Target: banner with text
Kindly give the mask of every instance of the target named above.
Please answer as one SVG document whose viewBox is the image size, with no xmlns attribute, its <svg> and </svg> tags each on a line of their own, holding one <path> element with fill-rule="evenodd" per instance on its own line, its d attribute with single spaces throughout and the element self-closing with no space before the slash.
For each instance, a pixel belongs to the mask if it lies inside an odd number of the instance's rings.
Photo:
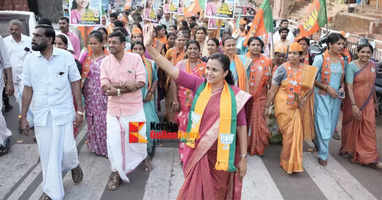
<svg viewBox="0 0 382 200">
<path fill-rule="evenodd" d="M 235 0 L 226 0 L 222 1 L 218 0 L 208 0 L 204 2 L 206 2 L 205 11 L 205 17 L 209 18 L 213 18 L 228 19 L 234 18 Z"/>
<path fill-rule="evenodd" d="M 70 24 L 75 25 L 79 25 L 90 26 L 99 25 L 101 21 L 102 5 L 102 0 L 70 0 Z"/>
</svg>

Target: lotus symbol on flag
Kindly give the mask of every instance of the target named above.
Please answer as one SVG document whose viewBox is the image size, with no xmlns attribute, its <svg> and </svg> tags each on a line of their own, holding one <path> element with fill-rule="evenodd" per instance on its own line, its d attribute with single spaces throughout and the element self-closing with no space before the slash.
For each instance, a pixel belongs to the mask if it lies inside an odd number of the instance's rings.
<svg viewBox="0 0 382 200">
<path fill-rule="evenodd" d="M 318 10 L 316 9 L 314 9 L 311 14 L 312 15 L 307 16 L 304 20 L 304 22 L 303 26 L 305 30 L 310 30 L 315 24 L 318 18 Z"/>
</svg>

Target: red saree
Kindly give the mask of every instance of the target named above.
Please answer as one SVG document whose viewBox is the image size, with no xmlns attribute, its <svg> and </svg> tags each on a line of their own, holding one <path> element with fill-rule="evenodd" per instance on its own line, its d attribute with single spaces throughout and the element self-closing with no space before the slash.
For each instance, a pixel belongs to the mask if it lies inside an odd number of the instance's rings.
<svg viewBox="0 0 382 200">
<path fill-rule="evenodd" d="M 362 120 L 357 120 L 353 119 L 351 102 L 348 96 L 345 98 L 343 114 L 342 142 L 340 152 L 344 154 L 347 153 L 353 156 L 353 161 L 362 164 L 370 164 L 378 162 L 378 153 L 376 145 L 376 130 L 375 107 L 374 95 L 375 91 L 374 85 L 376 77 L 374 64 L 370 63 L 368 67 L 363 68 L 354 75 L 353 90 L 355 101 L 362 113 Z"/>
<path fill-rule="evenodd" d="M 267 96 L 267 85 L 271 77 L 271 60 L 265 56 L 261 54 L 260 58 L 255 60 L 253 58 L 252 64 L 249 69 L 249 93 L 253 96 L 253 100 L 251 112 L 250 125 L 250 133 L 248 139 L 248 151 L 250 155 L 264 155 L 264 150 L 269 143 L 270 133 L 265 119 L 263 113 L 264 113 Z"/>
<path fill-rule="evenodd" d="M 225 171 L 219 171 L 215 170 L 215 167 L 217 155 L 217 140 L 219 128 L 219 113 L 215 111 L 219 109 L 221 91 L 211 97 L 207 105 L 201 120 L 200 129 L 200 138 L 196 140 L 196 145 L 195 149 L 191 149 L 190 155 L 187 162 L 184 166 L 184 172 L 185 180 L 178 194 L 177 200 L 237 200 L 241 199 L 242 182 L 236 172 L 232 173 Z M 188 74 L 181 70 L 177 83 L 194 91 L 195 91 L 203 81 L 203 79 Z M 232 87 L 235 93 L 237 103 L 238 119 L 238 124 L 245 122 L 245 114 L 244 119 L 239 117 L 243 113 L 244 109 L 243 109 L 250 97 L 248 93 L 242 91 L 236 87 Z M 237 142 L 236 148 L 235 165 L 237 166 L 240 158 L 239 145 Z"/>
</svg>

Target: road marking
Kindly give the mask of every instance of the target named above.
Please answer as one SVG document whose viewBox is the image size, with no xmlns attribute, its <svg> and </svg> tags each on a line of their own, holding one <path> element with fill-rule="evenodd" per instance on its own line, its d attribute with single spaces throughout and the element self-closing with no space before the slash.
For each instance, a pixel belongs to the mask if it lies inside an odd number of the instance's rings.
<svg viewBox="0 0 382 200">
<path fill-rule="evenodd" d="M 245 177 L 244 177 L 242 193 L 242 199 L 246 199 L 250 200 L 254 199 L 273 200 L 281 200 L 285 199 L 282 196 L 273 179 L 266 167 L 261 158 L 257 156 L 252 156 L 248 158 L 247 167 L 247 173 Z"/>
<path fill-rule="evenodd" d="M 177 149 L 167 149 L 157 148 L 156 156 L 154 157 L 153 164 L 155 168 L 150 175 L 145 188 L 145 194 L 143 200 L 148 200 L 159 196 L 164 199 L 175 200 L 184 181 L 183 172 L 181 167 Z M 283 200 L 283 198 L 262 160 L 258 157 L 249 157 L 248 162 L 248 172 L 244 181 L 242 196 L 243 200 L 261 199 L 268 200 Z"/>
<path fill-rule="evenodd" d="M 74 185 L 70 172 L 65 176 L 63 181 L 65 190 L 65 200 L 97 200 L 101 198 L 109 178 L 110 173 L 111 173 L 109 161 L 103 157 L 97 156 L 89 151 L 86 145 L 84 145 L 81 150 L 80 157 L 79 155 L 81 165 L 84 175 L 83 182 L 77 185 Z"/>
<path fill-rule="evenodd" d="M 357 179 L 350 174 L 336 159 L 329 155 L 328 164 L 325 168 L 318 164 L 317 159 L 313 154 L 309 153 L 305 153 L 303 161 L 304 167 L 306 171 L 322 192 L 328 200 L 345 200 L 352 199 L 359 200 L 357 199 L 377 200 L 377 198 L 371 194 L 368 190 L 359 183 Z"/>
<path fill-rule="evenodd" d="M 83 149 L 83 148 L 87 148 L 86 145 L 83 145 L 86 138 L 87 128 L 87 124 L 85 123 L 81 128 L 79 133 L 76 139 L 76 142 L 77 148 L 80 148 L 80 154 L 82 153 Z M 42 191 L 42 182 L 40 181 L 34 192 L 32 194 L 29 199 L 31 200 L 35 200 L 39 199 L 43 192 Z M 41 168 L 41 164 L 40 167 L 40 173 L 37 174 L 36 178 L 37 178 L 38 175 L 42 173 Z M 82 160 L 81 155 L 79 157 L 80 161 L 81 161 Z M 63 182 L 64 184 L 64 188 L 65 186 L 65 182 Z M 80 162 L 80 163 L 82 167 L 82 163 Z M 33 179 L 33 181 L 36 180 L 36 179 Z M 69 174 L 65 175 L 68 176 L 68 175 Z M 64 179 L 65 181 L 65 176 Z M 103 188 L 102 191 L 103 193 Z M 86 173 L 85 171 L 84 173 Z M 70 174 L 69 176 L 71 176 Z"/>
<path fill-rule="evenodd" d="M 147 200 L 158 199 L 159 196 L 161 200 L 162 199 L 170 199 L 169 196 L 171 178 L 172 178 L 171 173 L 174 160 L 175 152 L 176 154 L 176 149 L 172 148 L 156 148 L 156 152 L 153 160 L 152 161 L 153 169 L 150 173 L 149 177 L 146 183 L 144 196 L 142 200 Z"/>
<path fill-rule="evenodd" d="M 7 154 L 1 157 L 0 166 L 0 181 L 1 179 L 0 188 L 0 199 L 4 199 L 8 196 L 12 196 L 9 193 L 16 191 L 18 189 L 16 187 L 18 183 L 22 178 L 26 178 L 29 176 L 28 174 L 36 164 L 39 158 L 38 153 L 37 145 L 33 144 L 16 144 L 12 146 L 11 151 Z"/>
<path fill-rule="evenodd" d="M 8 200 L 19 200 L 20 196 L 21 197 L 25 190 L 27 190 L 28 186 L 33 183 L 33 182 L 41 172 L 41 166 L 39 162 L 36 167 L 33 170 L 26 178 L 17 188 L 12 194 L 9 198 Z"/>
</svg>

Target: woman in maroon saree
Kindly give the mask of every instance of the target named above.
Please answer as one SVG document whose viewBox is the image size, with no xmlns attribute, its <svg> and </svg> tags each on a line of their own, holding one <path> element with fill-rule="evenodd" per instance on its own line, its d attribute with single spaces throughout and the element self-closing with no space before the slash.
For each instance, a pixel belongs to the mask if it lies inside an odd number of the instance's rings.
<svg viewBox="0 0 382 200">
<path fill-rule="evenodd" d="M 375 90 L 374 86 L 376 75 L 375 63 L 369 60 L 374 50 L 369 44 L 362 44 L 357 47 L 359 59 L 350 63 L 346 70 L 346 79 L 348 94 L 345 99 L 343 115 L 342 144 L 341 143 L 340 155 L 346 155 L 352 157 L 352 161 L 364 165 L 368 165 L 375 168 L 382 168 L 382 163 L 378 161 L 378 154 L 376 142 L 376 130 L 375 107 Z"/>
<path fill-rule="evenodd" d="M 202 84 L 206 85 L 212 89 L 205 109 L 200 119 L 199 137 L 195 141 L 195 146 L 192 150 L 184 167 L 185 182 L 179 192 L 177 199 L 180 200 L 236 200 L 241 199 L 242 179 L 245 176 L 247 167 L 247 124 L 245 108 L 246 104 L 251 97 L 249 94 L 232 85 L 233 81 L 229 68 L 230 61 L 228 57 L 222 54 L 216 54 L 210 57 L 206 69 L 206 81 L 202 78 L 187 73 L 174 67 L 171 63 L 162 56 L 155 49 L 151 47 L 151 39 L 150 34 L 152 27 L 150 26 L 146 32 L 145 43 L 148 48 L 148 51 L 160 68 L 175 80 L 177 84 L 190 89 L 194 92 L 200 89 Z M 237 124 L 237 140 L 234 153 L 234 163 L 238 170 L 231 172 L 224 170 L 216 170 L 218 153 L 219 153 L 219 141 L 221 146 L 221 140 L 219 130 L 220 123 L 224 118 L 220 119 L 220 115 L 219 108 L 221 101 L 219 101 L 226 87 L 226 83 L 230 84 L 234 94 L 234 101 L 236 105 Z"/>
</svg>

